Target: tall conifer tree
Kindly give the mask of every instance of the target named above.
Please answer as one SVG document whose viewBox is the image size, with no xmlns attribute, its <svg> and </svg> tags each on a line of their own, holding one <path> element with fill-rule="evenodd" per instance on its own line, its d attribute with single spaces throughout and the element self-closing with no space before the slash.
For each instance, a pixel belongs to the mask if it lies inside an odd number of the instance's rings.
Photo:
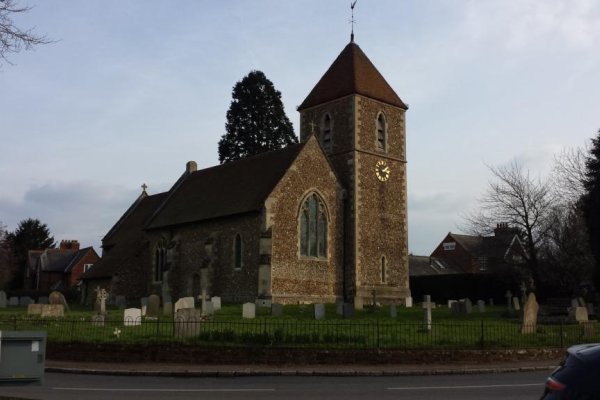
<svg viewBox="0 0 600 400">
<path fill-rule="evenodd" d="M 297 143 L 297 138 L 294 133 L 292 124 L 285 114 L 280 92 L 276 90 L 272 82 L 260 71 L 252 71 L 234 86 L 232 94 L 232 102 L 227 113 L 226 132 L 221 138 L 218 145 L 219 161 L 223 163 L 282 148 L 290 144 Z"/>
</svg>

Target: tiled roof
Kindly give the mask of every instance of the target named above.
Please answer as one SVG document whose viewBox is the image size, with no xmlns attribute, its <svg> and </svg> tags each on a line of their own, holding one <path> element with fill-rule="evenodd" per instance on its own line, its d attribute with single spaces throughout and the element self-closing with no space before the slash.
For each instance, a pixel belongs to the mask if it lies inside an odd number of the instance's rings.
<svg viewBox="0 0 600 400">
<path fill-rule="evenodd" d="M 409 276 L 416 276 L 437 275 L 462 273 L 459 267 L 453 265 L 447 260 L 433 257 L 409 255 Z"/>
<path fill-rule="evenodd" d="M 95 263 L 93 267 L 84 273 L 82 279 L 99 278 L 108 278 L 112 277 L 119 264 L 129 258 L 135 256 L 143 242 L 144 238 L 144 234 L 143 227 L 148 219 L 166 198 L 169 193 L 165 192 L 149 196 L 145 194 L 134 202 L 134 206 L 130 207 L 125 214 L 119 221 L 119 224 L 112 229 L 110 237 L 102 244 L 106 250 L 102 258 Z"/>
<path fill-rule="evenodd" d="M 172 189 L 167 200 L 160 207 L 145 227 L 149 229 L 195 222 L 232 215 L 261 210 L 267 197 L 283 176 L 302 148 L 304 144 L 294 144 L 283 149 L 261 154 L 190 173 Z"/>
<path fill-rule="evenodd" d="M 359 94 L 404 109 L 408 108 L 383 77 L 357 44 L 351 42 L 346 46 L 323 76 L 298 108 L 299 111 L 320 104 L 352 94 Z"/>
</svg>

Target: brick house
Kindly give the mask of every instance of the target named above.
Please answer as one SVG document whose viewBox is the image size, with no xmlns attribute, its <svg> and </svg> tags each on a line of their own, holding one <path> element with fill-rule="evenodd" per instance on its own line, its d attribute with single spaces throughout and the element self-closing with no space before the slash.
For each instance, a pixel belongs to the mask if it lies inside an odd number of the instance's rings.
<svg viewBox="0 0 600 400">
<path fill-rule="evenodd" d="M 283 149 L 200 170 L 195 162 L 188 162 L 184 173 L 168 192 L 150 195 L 145 190 L 103 239 L 103 258 L 84 278 L 87 294 L 97 285 L 107 287 L 112 294 L 135 298 L 154 293 L 167 297 L 197 296 L 204 290 L 211 295 L 219 295 L 227 302 L 253 301 L 258 298 L 281 303 L 351 301 L 368 303 L 376 295 L 379 302 L 398 303 L 409 295 L 407 237 L 405 117 L 406 106 L 358 46 L 352 41 L 343 50 L 299 107 L 300 119 L 300 143 Z"/>
<path fill-rule="evenodd" d="M 33 271 L 34 281 L 33 287 L 38 291 L 45 292 L 56 290 L 72 288 L 77 286 L 84 272 L 90 269 L 100 258 L 92 246 L 80 249 L 80 243 L 75 240 L 62 240 L 58 248 L 39 250 L 30 250 L 28 254 L 29 270 Z"/>
</svg>

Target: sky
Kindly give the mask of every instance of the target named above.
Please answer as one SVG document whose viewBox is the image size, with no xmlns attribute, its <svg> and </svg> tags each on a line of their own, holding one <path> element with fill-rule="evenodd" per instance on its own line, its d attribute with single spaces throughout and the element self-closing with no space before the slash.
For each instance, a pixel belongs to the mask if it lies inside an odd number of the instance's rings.
<svg viewBox="0 0 600 400">
<path fill-rule="evenodd" d="M 252 70 L 262 70 L 281 93 L 286 112 L 298 133 L 297 108 L 350 39 L 350 0 L 256 1 L 163 0 L 20 0 L 20 4 L 33 6 L 32 10 L 13 19 L 16 25 L 48 36 L 53 43 L 15 54 L 0 67 L 0 221 L 11 232 L 23 218 L 37 218 L 47 224 L 56 240 L 76 239 L 100 252 L 101 239 L 140 193 L 144 182 L 150 194 L 167 191 L 184 171 L 186 161 L 196 160 L 200 169 L 218 164 L 217 143 L 223 133 L 233 85 Z M 460 232 L 464 214 L 475 209 L 491 178 L 488 167 L 519 161 L 534 175 L 547 176 L 555 154 L 566 148 L 583 146 L 600 127 L 600 0 L 358 0 L 355 11 L 355 41 L 408 106 L 407 129 L 409 252 L 428 256 L 448 232 Z"/>
</svg>

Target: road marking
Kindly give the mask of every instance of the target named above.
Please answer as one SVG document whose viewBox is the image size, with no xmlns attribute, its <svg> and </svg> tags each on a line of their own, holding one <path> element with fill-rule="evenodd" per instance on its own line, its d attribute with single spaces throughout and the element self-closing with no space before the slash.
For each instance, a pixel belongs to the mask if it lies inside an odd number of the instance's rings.
<svg viewBox="0 0 600 400">
<path fill-rule="evenodd" d="M 527 387 L 536 386 L 543 387 L 545 383 L 530 383 L 526 384 L 505 384 L 483 385 L 454 386 L 438 386 L 422 387 L 424 386 L 416 387 L 395 387 L 387 388 L 387 390 L 421 390 L 452 389 L 473 389 L 490 388 L 513 387 Z"/>
<path fill-rule="evenodd" d="M 203 389 L 155 389 L 129 388 L 118 389 L 120 388 L 88 388 L 66 387 L 53 387 L 52 390 L 77 391 L 111 392 L 274 392 L 276 389 L 268 388 L 255 388 L 241 389 L 225 388 Z"/>
</svg>

